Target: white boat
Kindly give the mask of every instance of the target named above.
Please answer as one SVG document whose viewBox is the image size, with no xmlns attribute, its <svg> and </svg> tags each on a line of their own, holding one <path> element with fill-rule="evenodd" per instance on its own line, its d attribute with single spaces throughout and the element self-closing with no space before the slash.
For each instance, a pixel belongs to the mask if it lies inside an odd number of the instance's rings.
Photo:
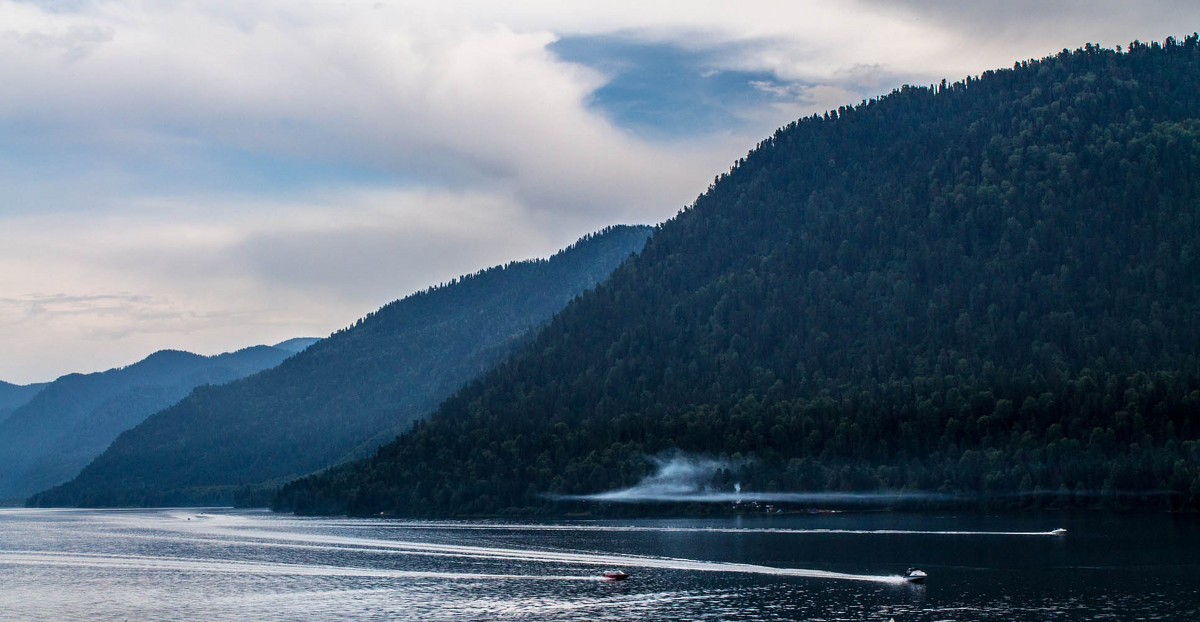
<svg viewBox="0 0 1200 622">
<path fill-rule="evenodd" d="M 1053 529 L 1050 533 L 1053 535 L 1065 535 L 1068 531 L 1064 528 L 1055 528 L 1057 529 Z"/>
<path fill-rule="evenodd" d="M 911 583 L 920 583 L 924 582 L 928 575 L 924 571 L 917 568 L 908 568 L 903 576 L 905 580 Z"/>
</svg>

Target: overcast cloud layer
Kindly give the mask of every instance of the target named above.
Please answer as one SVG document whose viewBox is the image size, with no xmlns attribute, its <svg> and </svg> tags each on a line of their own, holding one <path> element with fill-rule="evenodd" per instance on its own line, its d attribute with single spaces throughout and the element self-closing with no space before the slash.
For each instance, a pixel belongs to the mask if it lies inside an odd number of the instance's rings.
<svg viewBox="0 0 1200 622">
<path fill-rule="evenodd" d="M 29 2 L 0 1 L 0 247 L 0 380 L 29 382 L 130 363 L 159 348 L 180 348 L 207 354 L 302 335 L 323 336 L 392 299 L 467 272 L 514 259 L 542 256 L 607 223 L 659 223 L 693 200 L 719 172 L 771 131 L 801 115 L 859 101 L 906 83 L 932 84 L 1093 41 L 1108 46 L 1187 35 L 1200 18 L 1195 2 L 996 2 L 688 2 L 308 2 L 295 0 L 160 2 L 145 0 Z"/>
</svg>

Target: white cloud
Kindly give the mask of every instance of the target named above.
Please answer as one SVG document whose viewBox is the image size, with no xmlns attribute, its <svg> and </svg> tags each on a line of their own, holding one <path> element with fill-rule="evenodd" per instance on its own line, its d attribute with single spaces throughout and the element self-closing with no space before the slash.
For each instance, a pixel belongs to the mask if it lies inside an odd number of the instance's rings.
<svg viewBox="0 0 1200 622">
<path fill-rule="evenodd" d="M 770 130 L 800 115 L 858 101 L 906 82 L 953 78 L 1093 40 L 1108 44 L 1162 37 L 1200 12 L 1190 4 L 1042 3 L 1011 9 L 1011 4 L 697 0 L 681 10 L 679 3 L 614 0 L 563 3 L 557 0 L 404 2 L 291 0 L 170 2 L 154 0 L 88 0 L 56 5 L 0 0 L 0 205 L 0 379 L 38 381 L 60 373 L 128 363 L 162 346 L 209 352 L 299 335 L 324 335 L 392 298 L 486 265 L 550 252 L 586 232 L 614 222 L 656 222 L 670 216 Z M 780 101 L 744 115 L 753 121 L 749 135 L 715 131 L 673 142 L 644 140 L 588 107 L 589 95 L 606 80 L 598 71 L 560 61 L 546 48 L 557 36 L 616 35 L 692 48 L 727 50 L 716 68 L 773 73 Z"/>
<path fill-rule="evenodd" d="M 0 21 L 8 30 L 0 40 L 0 55 L 13 61 L 0 66 L 0 81 L 23 85 L 0 98 L 0 115 L 71 130 L 71 142 L 103 145 L 107 154 L 172 152 L 187 142 L 215 144 L 225 148 L 365 166 L 455 186 L 502 186 L 534 205 L 598 208 L 615 202 L 645 208 L 684 197 L 698 161 L 711 160 L 643 145 L 587 110 L 582 102 L 599 83 L 598 76 L 579 67 L 558 62 L 545 48 L 554 36 L 545 31 L 516 32 L 504 26 L 432 21 L 415 11 L 326 4 L 269 2 L 261 9 L 235 9 L 236 4 L 102 3 L 86 14 L 49 14 L 21 4 L 0 4 Z M 87 51 L 81 53 L 80 33 L 86 33 Z"/>
<path fill-rule="evenodd" d="M 53 377 L 63 367 L 63 353 L 47 343 L 69 346 L 71 369 L 93 370 L 126 364 L 156 349 L 170 347 L 210 354 L 256 343 L 268 343 L 299 335 L 323 336 L 400 295 L 511 259 L 548 255 L 582 232 L 602 225 L 580 219 L 557 231 L 517 202 L 490 194 L 419 191 L 343 192 L 336 201 L 307 204 L 277 203 L 225 205 L 219 213 L 193 213 L 189 207 L 168 204 L 142 205 L 123 213 L 34 215 L 10 219 L 0 233 L 0 333 L 5 344 L 5 364 L 28 371 L 32 379 Z"/>
</svg>

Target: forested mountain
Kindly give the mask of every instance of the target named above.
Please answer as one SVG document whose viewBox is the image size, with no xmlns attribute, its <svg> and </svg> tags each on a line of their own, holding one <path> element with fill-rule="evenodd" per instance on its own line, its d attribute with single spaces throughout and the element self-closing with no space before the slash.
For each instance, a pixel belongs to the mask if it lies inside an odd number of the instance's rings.
<svg viewBox="0 0 1200 622">
<path fill-rule="evenodd" d="M 619 264 L 642 248 L 652 228 L 617 226 L 586 237 L 547 260 L 521 261 L 491 268 L 395 301 L 305 350 L 274 369 L 229 385 L 199 389 L 180 403 L 157 414 L 123 435 L 72 482 L 33 497 L 30 504 L 99 506 L 122 505 L 167 505 L 232 502 L 235 493 L 274 480 L 302 475 L 357 455 L 367 455 L 427 414 L 464 383 L 493 367 L 573 298 L 601 281 Z"/>
<path fill-rule="evenodd" d="M 49 383 L 40 383 L 25 385 L 17 385 L 0 380 L 0 422 L 6 419 L 14 409 L 26 403 L 45 387 Z"/>
<path fill-rule="evenodd" d="M 365 460 L 288 484 L 273 506 L 304 513 L 470 514 L 555 506 L 543 493 L 593 493 L 636 483 L 650 469 L 645 457 L 672 450 L 734 459 L 743 490 L 907 489 L 992 495 L 1018 503 L 1095 504 L 1144 503 L 1200 506 L 1200 99 L 1200 45 L 1196 36 L 1116 51 L 1090 46 L 949 84 L 902 88 L 882 97 L 788 124 L 739 160 L 688 208 L 657 230 L 643 252 L 557 316 L 521 353 L 451 398 L 428 420 Z"/>
<path fill-rule="evenodd" d="M 155 412 L 178 401 L 199 385 L 224 383 L 276 365 L 294 352 L 267 346 L 256 346 L 235 352 L 207 357 L 186 352 L 167 350 L 157 352 L 135 364 L 98 373 L 66 375 L 49 384 L 0 423 L 0 499 L 22 498 L 34 492 L 70 479 L 99 454 L 122 432 L 136 425 Z"/>
</svg>

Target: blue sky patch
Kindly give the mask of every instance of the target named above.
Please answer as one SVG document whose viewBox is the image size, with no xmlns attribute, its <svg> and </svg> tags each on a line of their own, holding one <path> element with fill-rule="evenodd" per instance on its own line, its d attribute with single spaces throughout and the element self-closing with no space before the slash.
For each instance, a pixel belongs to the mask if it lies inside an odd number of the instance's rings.
<svg viewBox="0 0 1200 622">
<path fill-rule="evenodd" d="M 644 42 L 615 36 L 569 36 L 554 43 L 548 48 L 562 60 L 589 66 L 609 76 L 610 81 L 593 93 L 590 105 L 606 114 L 616 124 L 649 139 L 683 138 L 744 130 L 749 112 L 781 100 L 782 94 L 767 87 L 787 87 L 773 73 L 722 69 L 717 60 L 736 51 L 728 45 L 697 50 L 689 49 L 668 43 Z"/>
<path fill-rule="evenodd" d="M 127 143 L 116 149 L 99 139 L 79 138 L 68 132 L 37 124 L 0 121 L 0 181 L 24 178 L 41 181 L 30 188 L 13 188 L 0 206 L 0 216 L 50 210 L 90 210 L 96 206 L 85 197 L 94 192 L 133 192 L 151 196 L 205 194 L 290 196 L 306 194 L 324 186 L 375 186 L 420 185 L 423 179 L 348 159 L 294 156 L 270 150 L 249 150 L 210 139 L 190 130 L 163 131 L 163 142 Z M 75 190 L 74 194 L 51 191 L 56 188 Z M 75 201 L 64 198 L 70 195 L 77 197 Z"/>
</svg>

